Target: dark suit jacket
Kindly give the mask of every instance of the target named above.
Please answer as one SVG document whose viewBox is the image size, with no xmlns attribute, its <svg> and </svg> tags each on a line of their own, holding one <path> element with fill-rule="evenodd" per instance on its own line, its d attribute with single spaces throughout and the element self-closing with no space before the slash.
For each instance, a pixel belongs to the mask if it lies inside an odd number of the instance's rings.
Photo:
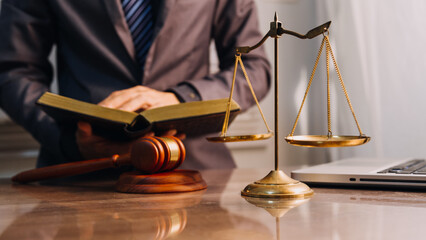
<svg viewBox="0 0 426 240">
<path fill-rule="evenodd" d="M 53 46 L 57 45 L 57 77 L 60 94 L 92 103 L 98 103 L 115 90 L 124 89 L 140 84 L 162 91 L 170 90 L 186 101 L 190 101 L 194 94 L 187 94 L 192 91 L 203 100 L 228 97 L 233 74 L 235 47 L 256 44 L 263 36 L 258 30 L 257 14 L 253 0 L 169 0 L 155 1 L 157 10 L 154 40 L 148 54 L 143 73 L 136 62 L 133 42 L 123 15 L 120 0 L 3 0 L 0 19 L 0 105 L 12 119 L 26 128 L 42 144 L 38 166 L 43 166 L 81 159 L 76 147 L 74 136 L 75 126 L 60 126 L 36 106 L 35 102 L 44 92 L 49 90 L 53 74 L 48 58 Z M 221 144 L 209 143 L 203 138 L 185 140 L 188 156 L 183 167 L 199 169 L 212 168 L 226 168 L 235 166 L 227 149 Z M 269 87 L 269 66 L 262 47 L 244 56 L 243 60 L 258 98 L 265 96 Z M 241 105 L 243 110 L 254 104 L 253 99 L 243 76 L 239 73 L 233 98 Z M 216 73 L 209 73 L 209 44 L 214 40 L 220 62 L 220 71 Z"/>
</svg>

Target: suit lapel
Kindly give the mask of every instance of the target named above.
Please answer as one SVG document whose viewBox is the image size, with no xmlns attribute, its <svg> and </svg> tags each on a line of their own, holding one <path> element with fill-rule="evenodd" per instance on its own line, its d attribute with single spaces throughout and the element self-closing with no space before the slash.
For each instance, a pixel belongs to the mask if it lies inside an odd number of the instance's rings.
<svg viewBox="0 0 426 240">
<path fill-rule="evenodd" d="M 158 13 L 154 30 L 154 38 L 157 36 L 164 24 L 169 13 L 176 1 L 177 0 L 159 0 L 157 5 L 158 7 L 157 11 Z"/>
<path fill-rule="evenodd" d="M 135 50 L 133 42 L 130 31 L 129 31 L 127 23 L 125 19 L 123 10 L 122 9 L 121 1 L 119 0 L 104 0 L 106 1 L 102 1 L 105 5 L 107 11 L 110 17 L 110 19 L 114 27 L 126 50 L 134 62 L 135 60 L 136 62 L 135 55 Z"/>
<path fill-rule="evenodd" d="M 105 0 L 101 2 L 103 2 L 110 17 L 111 22 L 114 27 L 126 50 L 133 61 L 136 62 L 135 50 L 132 37 L 125 19 L 124 14 L 120 0 Z M 153 56 L 153 50 L 156 46 L 156 38 L 164 25 L 167 17 L 169 13 L 176 1 L 177 0 L 153 0 L 156 1 L 157 7 L 157 14 L 156 21 L 154 29 L 154 40 L 148 53 L 145 64 L 145 71 L 144 75 L 146 75 L 146 71 L 150 68 Z"/>
<path fill-rule="evenodd" d="M 176 1 L 177 0 L 158 0 L 157 4 L 157 14 L 156 21 L 154 29 L 154 33 L 153 37 L 154 39 L 147 56 L 145 62 L 145 66 L 143 76 L 143 83 L 146 83 L 151 81 L 149 76 L 150 74 L 151 65 L 155 56 L 154 56 L 156 51 L 154 50 L 157 48 L 158 36 L 166 21 L 167 17 L 174 5 Z"/>
</svg>

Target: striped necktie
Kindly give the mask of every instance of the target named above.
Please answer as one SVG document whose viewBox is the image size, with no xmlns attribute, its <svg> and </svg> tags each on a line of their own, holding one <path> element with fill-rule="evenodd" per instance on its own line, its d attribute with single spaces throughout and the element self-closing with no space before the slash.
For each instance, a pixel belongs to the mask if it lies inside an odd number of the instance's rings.
<svg viewBox="0 0 426 240">
<path fill-rule="evenodd" d="M 130 32 L 132 36 L 135 48 L 136 54 L 136 58 L 140 65 L 143 71 L 146 57 L 149 49 L 152 43 L 153 29 L 153 20 L 151 0 L 122 0 L 122 5 L 124 13 Z"/>
</svg>

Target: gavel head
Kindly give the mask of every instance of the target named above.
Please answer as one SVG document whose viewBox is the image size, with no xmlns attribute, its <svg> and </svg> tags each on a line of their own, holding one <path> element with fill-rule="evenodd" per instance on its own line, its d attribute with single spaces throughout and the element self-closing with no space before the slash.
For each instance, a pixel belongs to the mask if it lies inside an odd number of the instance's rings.
<svg viewBox="0 0 426 240">
<path fill-rule="evenodd" d="M 181 140 L 173 136 L 169 136 L 165 137 L 144 137 L 139 141 L 133 144 L 131 151 L 131 161 L 133 166 L 139 170 L 145 173 L 152 173 L 170 171 L 180 166 L 183 162 L 185 158 L 186 154 L 185 148 Z"/>
</svg>

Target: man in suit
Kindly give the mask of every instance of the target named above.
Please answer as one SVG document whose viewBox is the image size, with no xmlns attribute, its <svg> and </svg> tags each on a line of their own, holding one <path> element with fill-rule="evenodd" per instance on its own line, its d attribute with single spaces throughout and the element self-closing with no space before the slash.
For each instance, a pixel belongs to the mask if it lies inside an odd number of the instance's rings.
<svg viewBox="0 0 426 240">
<path fill-rule="evenodd" d="M 73 126 L 58 124 L 36 106 L 35 102 L 44 92 L 49 91 L 53 76 L 53 70 L 48 58 L 53 46 L 57 46 L 57 75 L 59 94 L 87 102 L 98 103 L 104 106 L 135 111 L 182 102 L 223 98 L 229 95 L 233 72 L 235 47 L 256 44 L 263 36 L 258 30 L 257 15 L 254 2 L 250 0 L 162 0 L 158 1 L 140 0 L 108 0 L 102 1 L 58 0 L 3 0 L 0 16 L 0 106 L 16 122 L 26 128 L 41 145 L 37 167 L 99 157 L 128 150 L 131 143 L 106 140 L 92 134 L 90 125 L 83 123 Z M 182 167 L 195 169 L 218 168 L 230 168 L 236 166 L 224 144 L 208 143 L 204 137 L 184 139 L 188 157 Z M 261 47 L 242 57 L 257 95 L 261 98 L 266 95 L 269 87 L 269 64 Z M 143 12 L 136 8 L 132 10 L 129 4 L 148 6 L 152 23 L 144 36 L 150 35 L 146 44 L 135 44 L 133 29 L 126 11 Z M 255 104 L 244 77 L 239 72 L 236 82 L 234 98 L 244 110 Z M 216 73 L 209 73 L 209 47 L 212 40 L 216 44 L 220 71 Z M 145 49 L 146 54 L 141 60 L 138 45 Z"/>
</svg>

